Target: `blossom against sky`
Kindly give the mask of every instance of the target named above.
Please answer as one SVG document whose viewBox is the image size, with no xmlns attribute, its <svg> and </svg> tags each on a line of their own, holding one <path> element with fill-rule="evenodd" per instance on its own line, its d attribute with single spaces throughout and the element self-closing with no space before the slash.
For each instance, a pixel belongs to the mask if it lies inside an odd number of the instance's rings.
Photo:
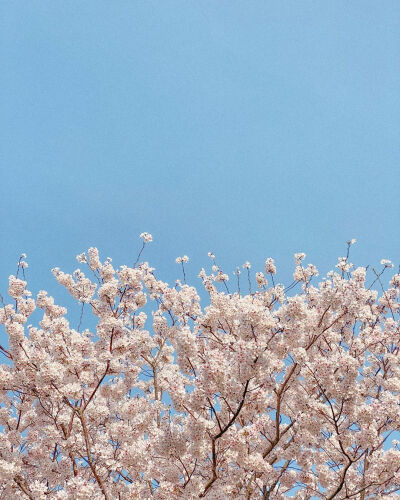
<svg viewBox="0 0 400 500">
<path fill-rule="evenodd" d="M 96 245 L 103 255 L 112 255 L 119 264 L 134 261 L 142 244 L 136 235 L 148 230 L 155 236 L 146 256 L 167 281 L 178 277 L 177 256 L 188 255 L 187 275 L 194 280 L 211 250 L 227 273 L 249 259 L 257 270 L 269 255 L 274 257 L 290 279 L 293 253 L 304 251 L 321 272 L 333 267 L 350 237 L 359 240 L 352 250 L 357 265 L 378 264 L 383 257 L 398 263 L 400 236 L 394 223 L 399 214 L 399 162 L 400 102 L 399 97 L 400 5 L 397 1 L 308 2 L 288 1 L 119 1 L 37 1 L 1 3 L 0 8 L 0 95 L 1 117 L 0 154 L 1 170 L 0 197 L 2 242 L 0 268 L 4 286 L 21 252 L 28 253 L 30 282 L 53 292 L 58 289 L 49 270 L 54 267 L 72 269 L 71 256 Z"/>
</svg>

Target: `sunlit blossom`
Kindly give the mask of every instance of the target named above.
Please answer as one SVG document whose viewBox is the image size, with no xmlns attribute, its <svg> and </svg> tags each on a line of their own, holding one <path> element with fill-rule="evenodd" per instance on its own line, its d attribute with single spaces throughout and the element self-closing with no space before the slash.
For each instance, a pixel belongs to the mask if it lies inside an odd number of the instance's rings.
<svg viewBox="0 0 400 500">
<path fill-rule="evenodd" d="M 53 297 L 41 289 L 33 299 L 26 280 L 10 275 L 8 285 L 9 300 L 1 298 L 0 319 L 9 340 L 0 349 L 5 358 L 0 367 L 0 486 L 3 496 L 12 499 L 136 499 L 172 500 L 201 498 L 242 500 L 267 498 L 283 500 L 286 492 L 295 492 L 296 498 L 393 498 L 400 487 L 400 449 L 394 433 L 400 426 L 399 398 L 400 388 L 399 319 L 400 274 L 392 274 L 385 283 L 381 276 L 394 266 L 385 258 L 380 274 L 366 267 L 354 267 L 347 257 L 339 257 L 336 267 L 317 283 L 318 270 L 313 264 L 304 265 L 305 253 L 295 253 L 294 281 L 288 286 L 275 282 L 276 267 L 273 259 L 267 259 L 263 271 L 250 272 L 251 264 L 247 260 L 243 266 L 248 294 L 240 290 L 239 266 L 232 284 L 211 253 L 212 271 L 200 270 L 200 289 L 178 279 L 172 286 L 158 278 L 148 263 L 114 269 L 111 258 L 101 260 L 97 248 L 92 247 L 77 256 L 80 267 L 69 273 L 53 267 L 53 276 L 79 305 L 67 320 L 67 308 L 57 305 Z M 184 274 L 188 256 L 176 257 Z M 152 241 L 150 234 L 142 232 L 143 243 Z"/>
</svg>

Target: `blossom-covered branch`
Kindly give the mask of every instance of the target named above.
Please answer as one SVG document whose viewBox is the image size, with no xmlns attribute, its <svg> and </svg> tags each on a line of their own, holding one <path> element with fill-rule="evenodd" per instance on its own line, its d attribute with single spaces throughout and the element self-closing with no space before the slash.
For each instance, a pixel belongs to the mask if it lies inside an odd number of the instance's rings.
<svg viewBox="0 0 400 500">
<path fill-rule="evenodd" d="M 53 268 L 55 278 L 85 310 L 81 310 L 80 328 L 73 329 L 66 316 L 68 312 L 43 290 L 34 298 L 27 288 L 25 254 L 18 261 L 18 273 L 9 277 L 10 304 L 1 299 L 0 318 L 9 339 L 0 349 L 4 362 L 0 366 L 0 495 L 5 498 L 56 499 L 243 499 L 284 499 L 289 495 L 300 499 L 397 498 L 400 490 L 400 453 L 396 439 L 400 426 L 399 300 L 400 274 L 391 274 L 389 286 L 385 287 L 383 273 L 391 270 L 392 262 L 382 259 L 380 270 L 353 267 L 349 260 L 350 239 L 346 256 L 339 258 L 337 268 L 316 284 L 318 272 L 314 265 L 304 265 L 305 253 L 296 253 L 293 282 L 286 287 L 277 282 L 275 261 L 268 257 L 263 270 L 253 274 L 250 262 L 243 264 L 248 294 L 240 291 L 240 268 L 236 268 L 234 288 L 211 252 L 212 270 L 199 272 L 203 292 L 187 284 L 186 255 L 175 260 L 181 265 L 184 283 L 178 280 L 173 287 L 155 277 L 155 269 L 139 261 L 146 244 L 152 241 L 150 233 L 141 233 L 142 245 L 135 264 L 114 269 L 110 257 L 102 262 L 95 247 L 76 257 L 83 268 L 71 274 Z M 37 308 L 43 313 L 36 327 L 27 322 Z M 89 314 L 94 328 L 84 328 Z M 201 304 L 200 295 L 208 297 L 206 306 Z"/>
</svg>

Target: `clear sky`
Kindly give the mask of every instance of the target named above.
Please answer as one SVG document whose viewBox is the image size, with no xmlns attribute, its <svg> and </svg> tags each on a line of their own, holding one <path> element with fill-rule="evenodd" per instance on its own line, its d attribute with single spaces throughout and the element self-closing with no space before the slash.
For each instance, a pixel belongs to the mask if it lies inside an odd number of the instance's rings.
<svg viewBox="0 0 400 500">
<path fill-rule="evenodd" d="M 95 245 L 104 257 L 112 256 L 116 265 L 134 263 L 140 244 L 138 233 L 151 232 L 155 238 L 144 255 L 157 269 L 159 278 L 171 282 L 180 275 L 174 257 L 187 254 L 191 259 L 186 271 L 194 284 L 199 268 L 209 263 L 207 251 L 215 251 L 219 263 L 230 273 L 247 259 L 260 268 L 267 256 L 275 257 L 284 282 L 290 279 L 294 252 L 302 251 L 324 272 L 335 265 L 337 257 L 344 254 L 347 239 L 357 238 L 352 261 L 360 265 L 379 265 L 380 258 L 388 258 L 399 264 L 400 244 L 399 220 L 400 212 L 400 4 L 399 0 L 303 1 L 236 0 L 18 1 L 0 2 L 0 227 L 1 233 L 0 262 L 1 292 L 6 292 L 8 275 L 15 272 L 15 264 L 21 252 L 27 252 L 31 290 L 48 289 L 63 301 L 63 296 L 49 270 L 56 265 L 69 272 L 76 267 L 75 255 Z"/>
</svg>

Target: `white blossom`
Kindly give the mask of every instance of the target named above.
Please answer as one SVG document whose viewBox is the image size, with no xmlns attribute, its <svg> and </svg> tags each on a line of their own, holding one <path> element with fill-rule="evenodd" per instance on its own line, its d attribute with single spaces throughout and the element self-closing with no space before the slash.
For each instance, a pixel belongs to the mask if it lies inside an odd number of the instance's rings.
<svg viewBox="0 0 400 500">
<path fill-rule="evenodd" d="M 186 255 L 185 255 L 181 257 L 177 257 L 175 260 L 176 263 L 185 263 L 189 261 L 189 257 Z"/>
<path fill-rule="evenodd" d="M 144 232 L 140 234 L 140 238 L 146 243 L 152 242 L 153 240 L 153 238 L 151 234 L 147 232 Z"/>
<path fill-rule="evenodd" d="M 274 263 L 274 259 L 270 258 L 268 258 L 265 262 L 265 272 L 268 274 L 276 274 L 276 268 Z"/>
<path fill-rule="evenodd" d="M 300 499 L 345 497 L 394 498 L 400 482 L 398 441 L 385 439 L 399 430 L 400 358 L 399 350 L 400 274 L 393 274 L 387 288 L 383 282 L 374 290 L 376 273 L 348 262 L 348 257 L 339 257 L 337 266 L 317 283 L 318 269 L 311 264 L 304 266 L 305 253 L 295 253 L 294 284 L 268 284 L 266 274 L 277 274 L 274 260 L 268 258 L 262 271 L 254 270 L 257 291 L 252 292 L 250 272 L 245 271 L 249 292 L 242 292 L 238 278 L 228 287 L 228 277 L 213 260 L 211 275 L 201 268 L 199 289 L 179 280 L 172 286 L 158 278 L 153 267 L 145 262 L 136 267 L 113 268 L 111 257 L 101 263 L 96 247 L 76 256 L 79 263 L 88 264 L 92 271 L 87 278 L 84 265 L 70 273 L 54 268 L 54 277 L 79 304 L 71 316 L 43 289 L 33 298 L 25 280 L 10 275 L 8 289 L 10 299 L 1 299 L 0 316 L 8 340 L 1 344 L 0 385 L 0 489 L 4 497 L 46 499 L 148 498 L 175 500 L 181 498 L 258 499 L 264 490 L 273 498 L 284 500 L 286 490 Z M 175 260 L 179 265 L 190 261 L 185 254 Z M 381 260 L 383 267 L 393 267 L 392 261 Z M 369 463 L 365 475 L 362 468 L 366 455 Z M 147 232 L 141 234 L 144 243 L 151 241 Z M 242 266 L 250 271 L 250 261 Z M 233 273 L 239 278 L 240 268 Z"/>
</svg>

